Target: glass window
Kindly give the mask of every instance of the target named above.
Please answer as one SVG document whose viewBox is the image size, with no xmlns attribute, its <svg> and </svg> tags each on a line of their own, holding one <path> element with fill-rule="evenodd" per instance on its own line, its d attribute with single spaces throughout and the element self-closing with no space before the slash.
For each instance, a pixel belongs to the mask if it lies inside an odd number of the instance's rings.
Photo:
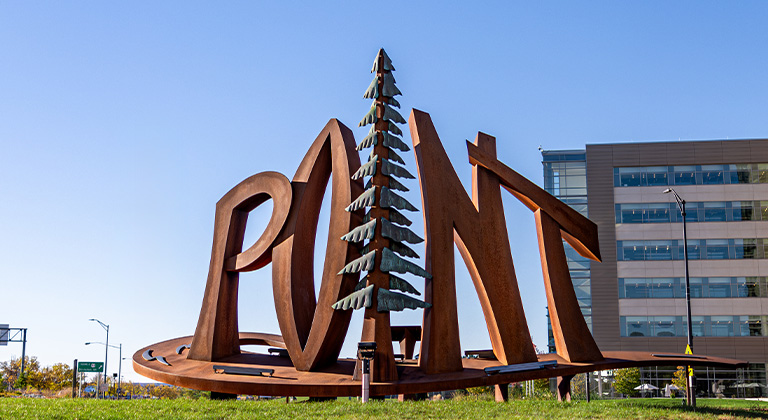
<svg viewBox="0 0 768 420">
<path fill-rule="evenodd" d="M 690 223 L 699 222 L 713 222 L 761 220 L 761 213 L 766 215 L 764 220 L 768 220 L 768 201 L 761 202 L 743 201 L 735 201 L 733 202 L 688 202 L 686 206 L 686 221 Z M 615 205 L 616 223 L 677 223 L 682 222 L 682 217 L 676 203 L 623 203 Z M 562 200 L 576 209 L 577 204 L 571 204 L 567 198 Z M 579 204 L 584 198 L 579 198 Z M 580 205 L 585 207 L 584 203 Z"/>
<path fill-rule="evenodd" d="M 752 177 L 753 183 L 768 183 L 768 164 L 757 164 L 757 170 L 753 170 Z"/>
<path fill-rule="evenodd" d="M 731 203 L 732 209 L 732 220 L 737 221 L 745 221 L 754 220 L 754 214 L 753 207 L 754 203 L 751 201 L 737 201 Z"/>
<path fill-rule="evenodd" d="M 702 337 L 706 335 L 706 321 L 705 317 L 701 316 L 692 316 L 692 335 L 698 337 Z M 684 316 L 682 319 L 682 323 L 687 330 L 687 321 Z"/>
<path fill-rule="evenodd" d="M 646 214 L 643 221 L 647 223 L 670 223 L 670 209 L 669 204 L 665 203 L 652 203 L 647 205 L 647 209 Z"/>
<path fill-rule="evenodd" d="M 733 279 L 735 288 L 735 297 L 756 297 L 754 295 L 750 296 L 750 292 L 755 293 L 754 281 L 751 286 L 751 292 L 750 288 L 747 282 L 747 277 L 737 277 Z"/>
<path fill-rule="evenodd" d="M 747 335 L 752 336 L 763 336 L 761 316 L 749 316 L 747 320 L 747 328 L 748 332 Z"/>
<path fill-rule="evenodd" d="M 674 185 L 696 185 L 695 170 L 695 166 L 673 166 L 674 176 Z"/>
<path fill-rule="evenodd" d="M 708 280 L 709 297 L 714 298 L 724 298 L 731 297 L 731 279 L 726 277 L 727 278 L 709 278 Z"/>
<path fill-rule="evenodd" d="M 589 261 L 568 261 L 567 263 L 569 270 L 586 270 L 590 269 L 590 265 Z"/>
<path fill-rule="evenodd" d="M 651 323 L 652 331 L 652 336 L 661 337 L 671 337 L 675 336 L 675 317 L 673 316 L 666 317 L 660 316 L 656 316 Z"/>
<path fill-rule="evenodd" d="M 729 165 L 730 183 L 733 184 L 746 184 L 750 183 L 751 171 L 751 164 L 736 164 L 734 165 Z"/>
<path fill-rule="evenodd" d="M 643 205 L 632 205 L 620 204 L 620 216 L 619 214 L 620 222 L 618 223 L 643 223 Z"/>
<path fill-rule="evenodd" d="M 701 258 L 701 251 L 703 247 L 701 246 L 702 240 L 690 240 L 690 238 L 687 242 L 688 258 L 691 260 L 697 260 Z M 678 252 L 679 250 L 679 257 L 676 259 L 684 259 L 684 245 L 683 241 L 679 241 Z"/>
<path fill-rule="evenodd" d="M 581 214 L 588 217 L 588 214 L 587 205 L 582 203 L 570 203 L 567 201 L 565 201 L 569 206 Z M 586 201 L 586 197 L 585 196 L 584 201 Z"/>
<path fill-rule="evenodd" d="M 674 297 L 677 298 L 685 298 L 685 279 L 683 278 L 674 278 Z"/>
<path fill-rule="evenodd" d="M 573 187 L 565 188 L 561 187 L 560 190 L 560 194 L 564 196 L 569 196 L 586 195 L 587 191 L 585 187 Z"/>
<path fill-rule="evenodd" d="M 585 171 L 581 169 L 582 175 L 577 175 L 573 173 L 575 171 L 569 171 L 567 176 L 561 177 L 561 187 L 568 188 L 586 188 L 586 178 L 583 173 Z"/>
<path fill-rule="evenodd" d="M 724 165 L 702 165 L 701 170 L 702 184 L 708 185 L 711 184 L 724 184 Z"/>
<path fill-rule="evenodd" d="M 646 245 L 646 251 L 645 256 L 647 260 L 672 260 L 672 247 L 673 241 L 649 241 L 648 245 Z"/>
<path fill-rule="evenodd" d="M 673 278 L 657 278 L 652 280 L 651 297 L 656 298 L 675 298 L 675 283 Z"/>
<path fill-rule="evenodd" d="M 733 316 L 711 316 L 710 327 L 711 336 L 716 337 L 729 337 L 734 335 Z"/>
<path fill-rule="evenodd" d="M 700 298 L 705 297 L 704 290 L 704 286 L 705 280 L 702 278 L 690 278 L 690 292 L 692 298 Z M 684 295 L 684 285 L 683 283 L 683 297 Z"/>
<path fill-rule="evenodd" d="M 644 245 L 642 241 L 619 241 L 619 252 L 618 259 L 625 261 L 641 261 L 645 259 L 645 249 Z"/>
<path fill-rule="evenodd" d="M 626 336 L 630 337 L 649 336 L 649 328 L 648 321 L 646 317 L 626 317 Z"/>
<path fill-rule="evenodd" d="M 703 209 L 702 203 L 692 202 L 686 204 L 686 222 L 698 222 L 704 220 Z M 682 216 L 678 210 L 676 213 L 678 221 L 682 222 Z M 701 213 L 701 215 L 698 214 Z"/>
<path fill-rule="evenodd" d="M 642 183 L 641 176 L 641 172 L 640 168 L 619 168 L 619 186 L 625 187 L 630 186 L 640 186 Z"/>
<path fill-rule="evenodd" d="M 763 277 L 747 277 L 745 280 L 746 297 L 764 297 L 767 295 L 766 290 L 766 279 Z"/>
<path fill-rule="evenodd" d="M 667 166 L 661 167 L 646 167 L 644 177 L 645 175 L 645 180 L 644 185 L 651 186 L 664 186 L 668 185 L 667 176 Z"/>
<path fill-rule="evenodd" d="M 586 303 L 591 301 L 591 297 L 590 286 L 588 285 L 582 285 L 580 286 L 574 286 L 574 291 L 578 300 Z"/>
<path fill-rule="evenodd" d="M 614 187 L 646 186 L 685 185 L 712 185 L 733 184 L 768 183 L 768 162 L 758 164 L 742 164 L 708 165 L 695 166 L 691 165 L 663 167 L 658 166 L 644 167 L 634 167 L 614 168 Z M 568 172 L 562 170 L 558 173 L 562 176 L 568 175 L 583 179 L 585 178 L 584 169 L 580 168 L 575 170 L 569 168 Z M 557 169 L 558 167 L 545 165 L 545 177 Z M 548 190 L 553 187 L 545 178 L 545 186 Z M 584 165 L 584 162 L 568 162 L 573 163 Z M 563 185 L 563 188 L 574 187 L 570 185 Z M 570 182 L 564 180 L 560 183 L 566 184 Z"/>
<path fill-rule="evenodd" d="M 719 259 L 729 259 L 728 244 L 728 239 L 707 239 L 706 242 L 706 259 L 710 259 L 714 260 Z M 690 255 L 690 249 L 689 252 Z"/>
<path fill-rule="evenodd" d="M 727 214 L 725 202 L 703 202 L 704 214 L 704 221 L 710 222 L 715 221 L 727 221 L 726 213 Z"/>
<path fill-rule="evenodd" d="M 625 294 L 626 298 L 646 298 L 649 296 L 648 291 L 648 287 L 646 279 L 638 278 L 628 278 L 624 280 L 624 284 Z"/>
<path fill-rule="evenodd" d="M 734 239 L 735 259 L 753 259 L 757 258 L 757 247 L 756 240 L 752 239 Z"/>
</svg>

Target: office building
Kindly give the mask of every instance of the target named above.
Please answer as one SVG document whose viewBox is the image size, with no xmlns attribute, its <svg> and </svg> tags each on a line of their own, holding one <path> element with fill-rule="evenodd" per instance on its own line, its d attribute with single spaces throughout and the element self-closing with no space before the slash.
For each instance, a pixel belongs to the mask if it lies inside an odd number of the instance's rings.
<svg viewBox="0 0 768 420">
<path fill-rule="evenodd" d="M 686 203 L 694 352 L 750 361 L 749 369 L 726 371 L 709 368 L 696 368 L 698 394 L 713 396 L 760 396 L 766 394 L 766 366 L 768 351 L 768 140 L 724 140 L 633 143 L 588 145 L 584 150 L 542 151 L 545 189 L 587 216 L 598 225 L 602 262 L 590 262 L 568 249 L 567 255 L 575 290 L 585 318 L 601 350 L 683 352 L 686 346 L 687 322 L 686 316 L 682 218 L 673 194 L 663 194 L 664 189 L 673 188 Z M 671 369 L 644 369 L 644 377 L 663 388 L 671 375 Z"/>
</svg>

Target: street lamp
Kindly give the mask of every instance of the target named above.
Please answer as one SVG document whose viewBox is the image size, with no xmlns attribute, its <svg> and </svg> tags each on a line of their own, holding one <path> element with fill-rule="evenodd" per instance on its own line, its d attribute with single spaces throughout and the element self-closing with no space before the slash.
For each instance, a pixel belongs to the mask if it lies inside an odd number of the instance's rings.
<svg viewBox="0 0 768 420">
<path fill-rule="evenodd" d="M 119 399 L 121 388 L 121 381 L 122 377 L 121 373 L 122 363 L 123 358 L 122 357 L 122 343 L 119 344 L 119 346 L 110 345 L 100 342 L 86 342 L 85 345 L 98 344 L 104 345 L 108 347 L 119 349 L 119 354 L 120 356 L 119 361 L 118 380 L 118 384 L 117 393 Z M 106 366 L 105 364 L 105 375 L 107 375 Z M 106 379 L 105 382 L 106 384 Z"/>
<path fill-rule="evenodd" d="M 362 403 L 367 403 L 369 399 L 370 385 L 370 362 L 374 359 L 377 343 L 375 342 L 358 342 L 358 359 L 362 360 L 362 388 L 361 397 Z"/>
<path fill-rule="evenodd" d="M 107 368 L 108 356 L 109 340 L 108 342 L 109 332 L 109 325 L 105 324 L 97 319 L 89 319 L 89 321 L 93 321 L 98 323 L 106 332 L 105 358 L 104 368 L 105 380 L 105 384 L 106 382 L 106 373 L 108 372 Z M 106 397 L 106 393 L 103 393 L 103 397 Z M 98 392 L 97 390 L 97 394 L 98 396 Z"/>
<path fill-rule="evenodd" d="M 688 348 L 692 352 L 693 346 L 692 339 L 693 341 L 691 306 L 690 283 L 688 257 L 686 218 L 686 201 L 680 197 L 674 189 L 669 188 L 663 191 L 664 194 L 672 193 L 674 196 L 683 219 L 684 253 L 685 296 L 686 300 L 687 330 L 687 342 Z M 688 405 L 695 408 L 696 402 L 695 389 L 696 391 L 696 380 L 692 372 L 691 366 L 687 366 L 688 382 L 688 387 L 689 391 L 687 397 L 687 401 Z"/>
</svg>

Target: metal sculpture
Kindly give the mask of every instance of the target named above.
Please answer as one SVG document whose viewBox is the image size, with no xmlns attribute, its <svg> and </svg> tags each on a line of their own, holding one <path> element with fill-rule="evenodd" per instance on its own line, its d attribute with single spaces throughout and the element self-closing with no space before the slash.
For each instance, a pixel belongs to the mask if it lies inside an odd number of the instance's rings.
<svg viewBox="0 0 768 420">
<path fill-rule="evenodd" d="M 404 121 L 398 112 L 392 62 L 382 49 L 374 62 L 374 80 L 364 96 L 375 101 L 360 125 L 372 125 L 370 133 L 357 146 L 350 130 L 333 118 L 315 139 L 291 181 L 277 172 L 260 172 L 237 185 L 217 203 L 211 261 L 203 302 L 195 334 L 158 343 L 138 351 L 133 358 L 135 371 L 162 382 L 224 394 L 293 395 L 324 397 L 361 395 L 355 359 L 338 359 L 352 313 L 351 309 L 365 309 L 362 340 L 376 343 L 370 395 L 409 394 L 486 385 L 499 385 L 536 378 L 558 377 L 559 398 L 569 399 L 569 379 L 578 373 L 623 367 L 684 364 L 740 367 L 746 362 L 715 357 L 599 351 L 580 312 L 566 264 L 563 239 L 584 257 L 600 261 L 596 225 L 498 160 L 493 137 L 479 132 L 474 143 L 467 142 L 469 161 L 472 166 L 472 198 L 466 193 L 447 156 L 428 114 L 414 109 L 409 119 L 422 197 L 426 248 L 424 269 L 405 259 L 418 256 L 406 243 L 419 243 L 422 239 L 408 228 L 410 221 L 397 210 L 417 210 L 394 190 L 408 190 L 396 179 L 412 177 L 393 149 L 408 150 L 395 123 Z M 501 197 L 503 187 L 535 213 L 544 282 L 557 353 L 537 356 L 529 333 L 515 275 Z M 239 273 L 261 268 L 272 262 L 274 302 L 281 334 L 239 332 L 237 314 Z M 475 360 L 460 357 L 453 250 L 454 243 L 459 248 L 480 300 L 493 349 L 479 352 Z M 327 182 L 331 182 L 331 216 L 320 290 L 315 299 L 313 264 L 317 223 Z M 248 213 L 270 198 L 273 202 L 273 213 L 263 235 L 247 251 L 242 249 Z M 389 310 L 424 309 L 422 326 L 390 326 Z M 416 286 L 391 273 L 411 273 L 425 279 L 424 302 L 406 294 L 419 294 Z M 242 345 L 269 345 L 269 354 L 241 352 Z M 357 151 L 373 147 L 369 160 L 362 166 Z M 399 341 L 403 355 L 395 360 L 392 341 Z M 413 360 L 415 341 L 421 341 L 420 358 Z M 505 399 L 504 387 L 497 387 L 497 399 Z M 361 271 L 369 273 L 360 281 Z"/>
<path fill-rule="evenodd" d="M 346 265 L 338 274 L 368 272 L 352 293 L 333 305 L 333 309 L 344 310 L 365 308 L 363 328 L 361 341 L 379 343 L 373 359 L 372 379 L 376 382 L 397 380 L 398 375 L 394 357 L 389 311 L 430 307 L 430 304 L 391 290 L 399 290 L 407 293 L 420 294 L 409 282 L 391 273 L 409 273 L 428 279 L 432 276 L 420 267 L 400 257 L 419 257 L 405 242 L 415 244 L 424 240 L 407 228 L 412 222 L 397 210 L 416 211 L 415 206 L 391 190 L 409 191 L 396 178 L 416 178 L 403 167 L 393 162 L 404 163 L 394 150 L 409 151 L 408 147 L 397 135 L 403 135 L 395 123 L 405 123 L 404 118 L 394 109 L 401 107 L 394 96 L 402 94 L 395 84 L 393 73 L 395 69 L 386 53 L 382 48 L 376 58 L 371 72 L 376 75 L 363 97 L 374 100 L 372 106 L 359 125 L 371 125 L 370 131 L 358 146 L 358 150 L 372 149 L 368 162 L 360 167 L 351 178 L 355 180 L 365 177 L 370 177 L 365 191 L 344 210 L 351 211 L 369 208 L 361 224 L 340 238 L 351 243 L 369 242 L 360 248 L 363 255 Z"/>
</svg>

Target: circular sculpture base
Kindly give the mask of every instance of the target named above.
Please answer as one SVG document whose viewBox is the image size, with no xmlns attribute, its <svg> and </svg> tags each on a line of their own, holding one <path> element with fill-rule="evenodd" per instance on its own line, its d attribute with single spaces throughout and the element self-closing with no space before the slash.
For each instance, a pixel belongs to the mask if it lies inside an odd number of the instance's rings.
<svg viewBox="0 0 768 420">
<path fill-rule="evenodd" d="M 192 337 L 188 336 L 161 342 L 144 348 L 133 354 L 133 366 L 137 373 L 161 382 L 188 388 L 232 394 L 242 394 L 268 396 L 295 396 L 328 397 L 361 396 L 361 381 L 353 379 L 356 361 L 352 359 L 339 359 L 337 363 L 318 372 L 303 372 L 295 370 L 289 358 L 274 355 L 245 352 L 213 362 L 187 359 L 188 346 L 192 341 Z M 399 380 L 394 382 L 373 382 L 369 392 L 374 396 L 420 393 L 504 384 L 542 378 L 565 376 L 600 370 L 645 366 L 705 365 L 734 368 L 747 366 L 745 362 L 731 359 L 698 356 L 692 357 L 681 354 L 652 354 L 644 352 L 603 352 L 605 359 L 586 363 L 571 363 L 555 354 L 539 355 L 539 362 L 545 362 L 544 366 L 509 373 L 487 374 L 485 368 L 502 366 L 498 361 L 489 359 L 463 359 L 463 371 L 428 375 L 418 368 L 418 360 L 406 360 L 397 364 Z M 264 345 L 283 348 L 282 336 L 259 333 L 240 333 L 240 345 Z M 256 376 L 249 374 L 237 374 L 221 373 L 222 369 L 214 370 L 214 366 L 223 367 L 273 370 L 272 375 Z"/>
</svg>

